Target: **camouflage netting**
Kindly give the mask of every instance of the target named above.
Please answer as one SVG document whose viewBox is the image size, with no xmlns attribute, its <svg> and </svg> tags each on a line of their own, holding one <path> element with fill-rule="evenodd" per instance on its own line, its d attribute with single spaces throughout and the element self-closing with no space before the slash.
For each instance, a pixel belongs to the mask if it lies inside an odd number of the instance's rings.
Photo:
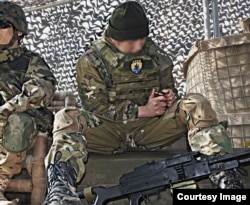
<svg viewBox="0 0 250 205">
<path fill-rule="evenodd" d="M 57 91 L 72 91 L 75 95 L 80 106 L 76 87 L 76 73 L 74 68 L 77 60 L 82 55 L 90 41 L 95 39 L 100 36 L 113 9 L 120 3 L 125 2 L 124 0 L 88 0 L 84 1 L 74 0 L 12 0 L 25 8 L 29 24 L 29 35 L 23 40 L 28 48 L 41 54 L 51 67 L 57 78 L 59 83 L 57 87 Z M 192 45 L 197 39 L 201 40 L 204 39 L 203 19 L 203 10 L 202 1 L 190 0 L 186 1 L 182 0 L 137 0 L 146 8 L 147 14 L 150 20 L 151 37 L 166 51 L 172 56 L 175 65 L 174 72 L 177 82 L 178 91 L 181 96 L 185 93 L 185 82 L 183 78 L 182 67 L 182 63 L 185 59 Z M 249 16 L 250 1 L 240 0 L 218 0 L 218 4 L 220 33 L 224 36 L 243 32 L 242 31 L 238 21 Z M 212 36 L 212 7 L 210 2 L 210 10 L 211 28 Z"/>
</svg>

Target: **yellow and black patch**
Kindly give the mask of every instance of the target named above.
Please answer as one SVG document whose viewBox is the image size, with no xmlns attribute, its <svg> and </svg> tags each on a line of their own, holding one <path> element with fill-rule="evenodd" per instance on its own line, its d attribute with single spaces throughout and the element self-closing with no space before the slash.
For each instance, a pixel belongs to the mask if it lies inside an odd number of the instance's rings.
<svg viewBox="0 0 250 205">
<path fill-rule="evenodd" d="M 143 67 L 143 63 L 141 59 L 136 59 L 132 61 L 131 60 L 130 68 L 132 72 L 136 74 L 140 73 Z"/>
</svg>

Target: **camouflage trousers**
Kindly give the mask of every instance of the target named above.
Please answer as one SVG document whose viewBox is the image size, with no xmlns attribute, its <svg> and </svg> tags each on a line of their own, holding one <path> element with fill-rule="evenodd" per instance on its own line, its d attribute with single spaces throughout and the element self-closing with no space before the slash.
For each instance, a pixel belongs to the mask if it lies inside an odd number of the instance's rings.
<svg viewBox="0 0 250 205">
<path fill-rule="evenodd" d="M 136 148 L 141 149 L 155 149 L 170 143 L 181 137 L 186 130 L 186 126 L 183 125 L 178 116 L 178 114 L 171 113 L 161 117 L 149 118 L 140 119 L 140 120 L 126 124 L 119 122 L 115 122 L 101 116 L 93 115 L 87 112 L 74 107 L 66 107 L 56 113 L 55 117 L 53 135 L 53 142 L 49 152 L 46 157 L 45 162 L 45 167 L 54 162 L 54 157 L 57 151 L 61 151 L 62 155 L 61 161 L 68 161 L 73 165 L 77 173 L 77 181 L 80 181 L 85 171 L 85 163 L 87 159 L 87 152 L 93 152 L 107 154 L 112 154 Z"/>
<path fill-rule="evenodd" d="M 190 147 L 193 151 L 200 151 L 205 154 L 212 155 L 220 153 L 221 154 L 232 151 L 230 139 L 226 130 L 218 121 L 216 114 L 209 103 L 206 98 L 199 94 L 189 94 L 183 99 L 178 101 L 170 108 L 166 111 L 164 115 L 160 117 L 144 118 L 140 118 L 132 122 L 123 123 L 108 119 L 102 116 L 96 115 L 99 121 L 98 126 L 91 127 L 91 129 L 87 129 L 85 134 L 87 142 L 87 151 L 92 152 L 111 154 L 122 152 L 131 149 L 135 149 L 154 150 L 169 145 L 184 135 L 187 135 L 188 140 Z"/>
<path fill-rule="evenodd" d="M 231 151 L 231 147 L 230 140 L 223 126 L 219 124 L 215 113 L 206 99 L 201 94 L 189 94 L 182 100 L 176 102 L 172 107 L 168 109 L 164 115 L 160 117 L 144 118 L 140 118 L 132 122 L 115 121 L 96 114 L 89 113 L 74 107 L 67 107 L 56 113 L 55 118 L 53 134 L 53 143 L 51 149 L 46 158 L 46 165 L 53 163 L 55 153 L 60 150 L 63 154 L 63 159 L 71 162 L 75 168 L 78 174 L 77 178 L 79 181 L 84 172 L 84 163 L 86 160 L 88 152 L 92 152 L 106 154 L 115 154 L 130 150 L 140 149 L 145 150 L 155 150 L 170 144 L 178 139 L 188 132 L 188 136 L 189 144 L 192 150 L 201 151 L 205 146 L 206 154 L 210 155 L 221 154 Z"/>
<path fill-rule="evenodd" d="M 60 161 L 63 161 L 70 162 L 75 169 L 77 173 L 77 182 L 79 182 L 82 178 L 85 172 L 85 163 L 87 159 L 86 142 L 82 134 L 78 133 L 64 133 L 66 134 L 61 134 L 54 136 L 53 137 L 53 143 L 45 159 L 45 164 L 46 168 L 51 162 L 54 162 L 54 158 L 57 151 L 60 151 L 62 154 Z"/>
<path fill-rule="evenodd" d="M 11 177 L 16 174 L 20 173 L 22 168 L 22 162 L 25 160 L 26 156 L 26 151 L 24 151 L 20 153 L 11 153 L 7 151 L 4 148 L 0 143 L 0 165 L 1 175 L 5 175 Z"/>
</svg>

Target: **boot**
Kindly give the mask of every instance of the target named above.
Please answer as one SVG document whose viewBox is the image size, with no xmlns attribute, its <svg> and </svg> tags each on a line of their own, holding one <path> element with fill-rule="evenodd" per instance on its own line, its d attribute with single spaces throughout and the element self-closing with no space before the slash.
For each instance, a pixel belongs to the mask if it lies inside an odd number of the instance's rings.
<svg viewBox="0 0 250 205">
<path fill-rule="evenodd" d="M 7 200 L 4 195 L 5 191 L 7 188 L 10 181 L 10 180 L 7 176 L 3 175 L 0 175 L 0 204 L 3 205 L 18 205 L 18 201 L 20 200 L 16 199 L 15 199 L 11 201 L 9 201 Z"/>
<path fill-rule="evenodd" d="M 60 156 L 54 158 L 58 160 L 56 160 L 55 160 L 54 164 L 49 164 L 47 168 L 47 195 L 43 204 L 44 205 L 70 205 L 68 204 L 75 205 L 82 205 L 82 203 L 76 192 L 76 179 L 77 175 L 75 170 L 72 165 L 68 162 L 62 161 L 58 161 L 62 157 Z M 61 152 L 57 152 L 56 155 L 61 155 Z"/>
</svg>

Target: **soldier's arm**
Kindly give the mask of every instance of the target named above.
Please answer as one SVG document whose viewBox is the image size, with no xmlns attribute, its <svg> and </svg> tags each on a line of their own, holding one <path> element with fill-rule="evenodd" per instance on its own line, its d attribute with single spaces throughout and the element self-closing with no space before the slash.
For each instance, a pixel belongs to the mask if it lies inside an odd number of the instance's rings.
<svg viewBox="0 0 250 205">
<path fill-rule="evenodd" d="M 171 89 L 176 95 L 177 97 L 178 93 L 178 92 L 176 88 L 176 83 L 173 74 L 173 67 L 174 67 L 172 59 L 165 53 L 166 54 L 162 54 L 159 59 L 160 68 L 161 84 L 161 88 L 164 89 Z"/>
<path fill-rule="evenodd" d="M 165 55 L 163 54 L 160 58 L 162 62 L 163 62 L 161 68 L 160 66 L 161 86 L 162 88 L 161 93 L 165 98 L 166 99 L 167 107 L 170 107 L 180 98 L 178 94 L 178 90 L 176 88 L 176 83 L 173 74 L 173 62 L 171 58 L 166 54 Z"/>
<path fill-rule="evenodd" d="M 138 106 L 130 101 L 126 100 L 121 101 L 115 104 L 109 101 L 109 95 L 107 86 L 104 79 L 100 75 L 100 74 L 96 68 L 90 64 L 90 63 L 86 58 L 82 57 L 77 63 L 76 67 L 77 73 L 77 81 L 79 93 L 83 108 L 91 112 L 96 112 L 94 113 L 100 114 L 112 120 L 129 121 L 133 121 L 137 119 Z"/>
<path fill-rule="evenodd" d="M 55 90 L 55 85 L 56 81 L 54 77 L 47 64 L 38 56 L 34 56 L 30 61 L 29 67 L 26 73 L 25 80 L 26 82 L 22 85 L 22 89 L 21 93 L 15 96 L 11 99 L 6 102 L 5 104 L 1 106 L 1 110 L 6 109 L 10 111 L 16 111 L 21 112 L 25 111 L 29 109 L 38 108 L 48 106 L 53 98 Z"/>
</svg>

